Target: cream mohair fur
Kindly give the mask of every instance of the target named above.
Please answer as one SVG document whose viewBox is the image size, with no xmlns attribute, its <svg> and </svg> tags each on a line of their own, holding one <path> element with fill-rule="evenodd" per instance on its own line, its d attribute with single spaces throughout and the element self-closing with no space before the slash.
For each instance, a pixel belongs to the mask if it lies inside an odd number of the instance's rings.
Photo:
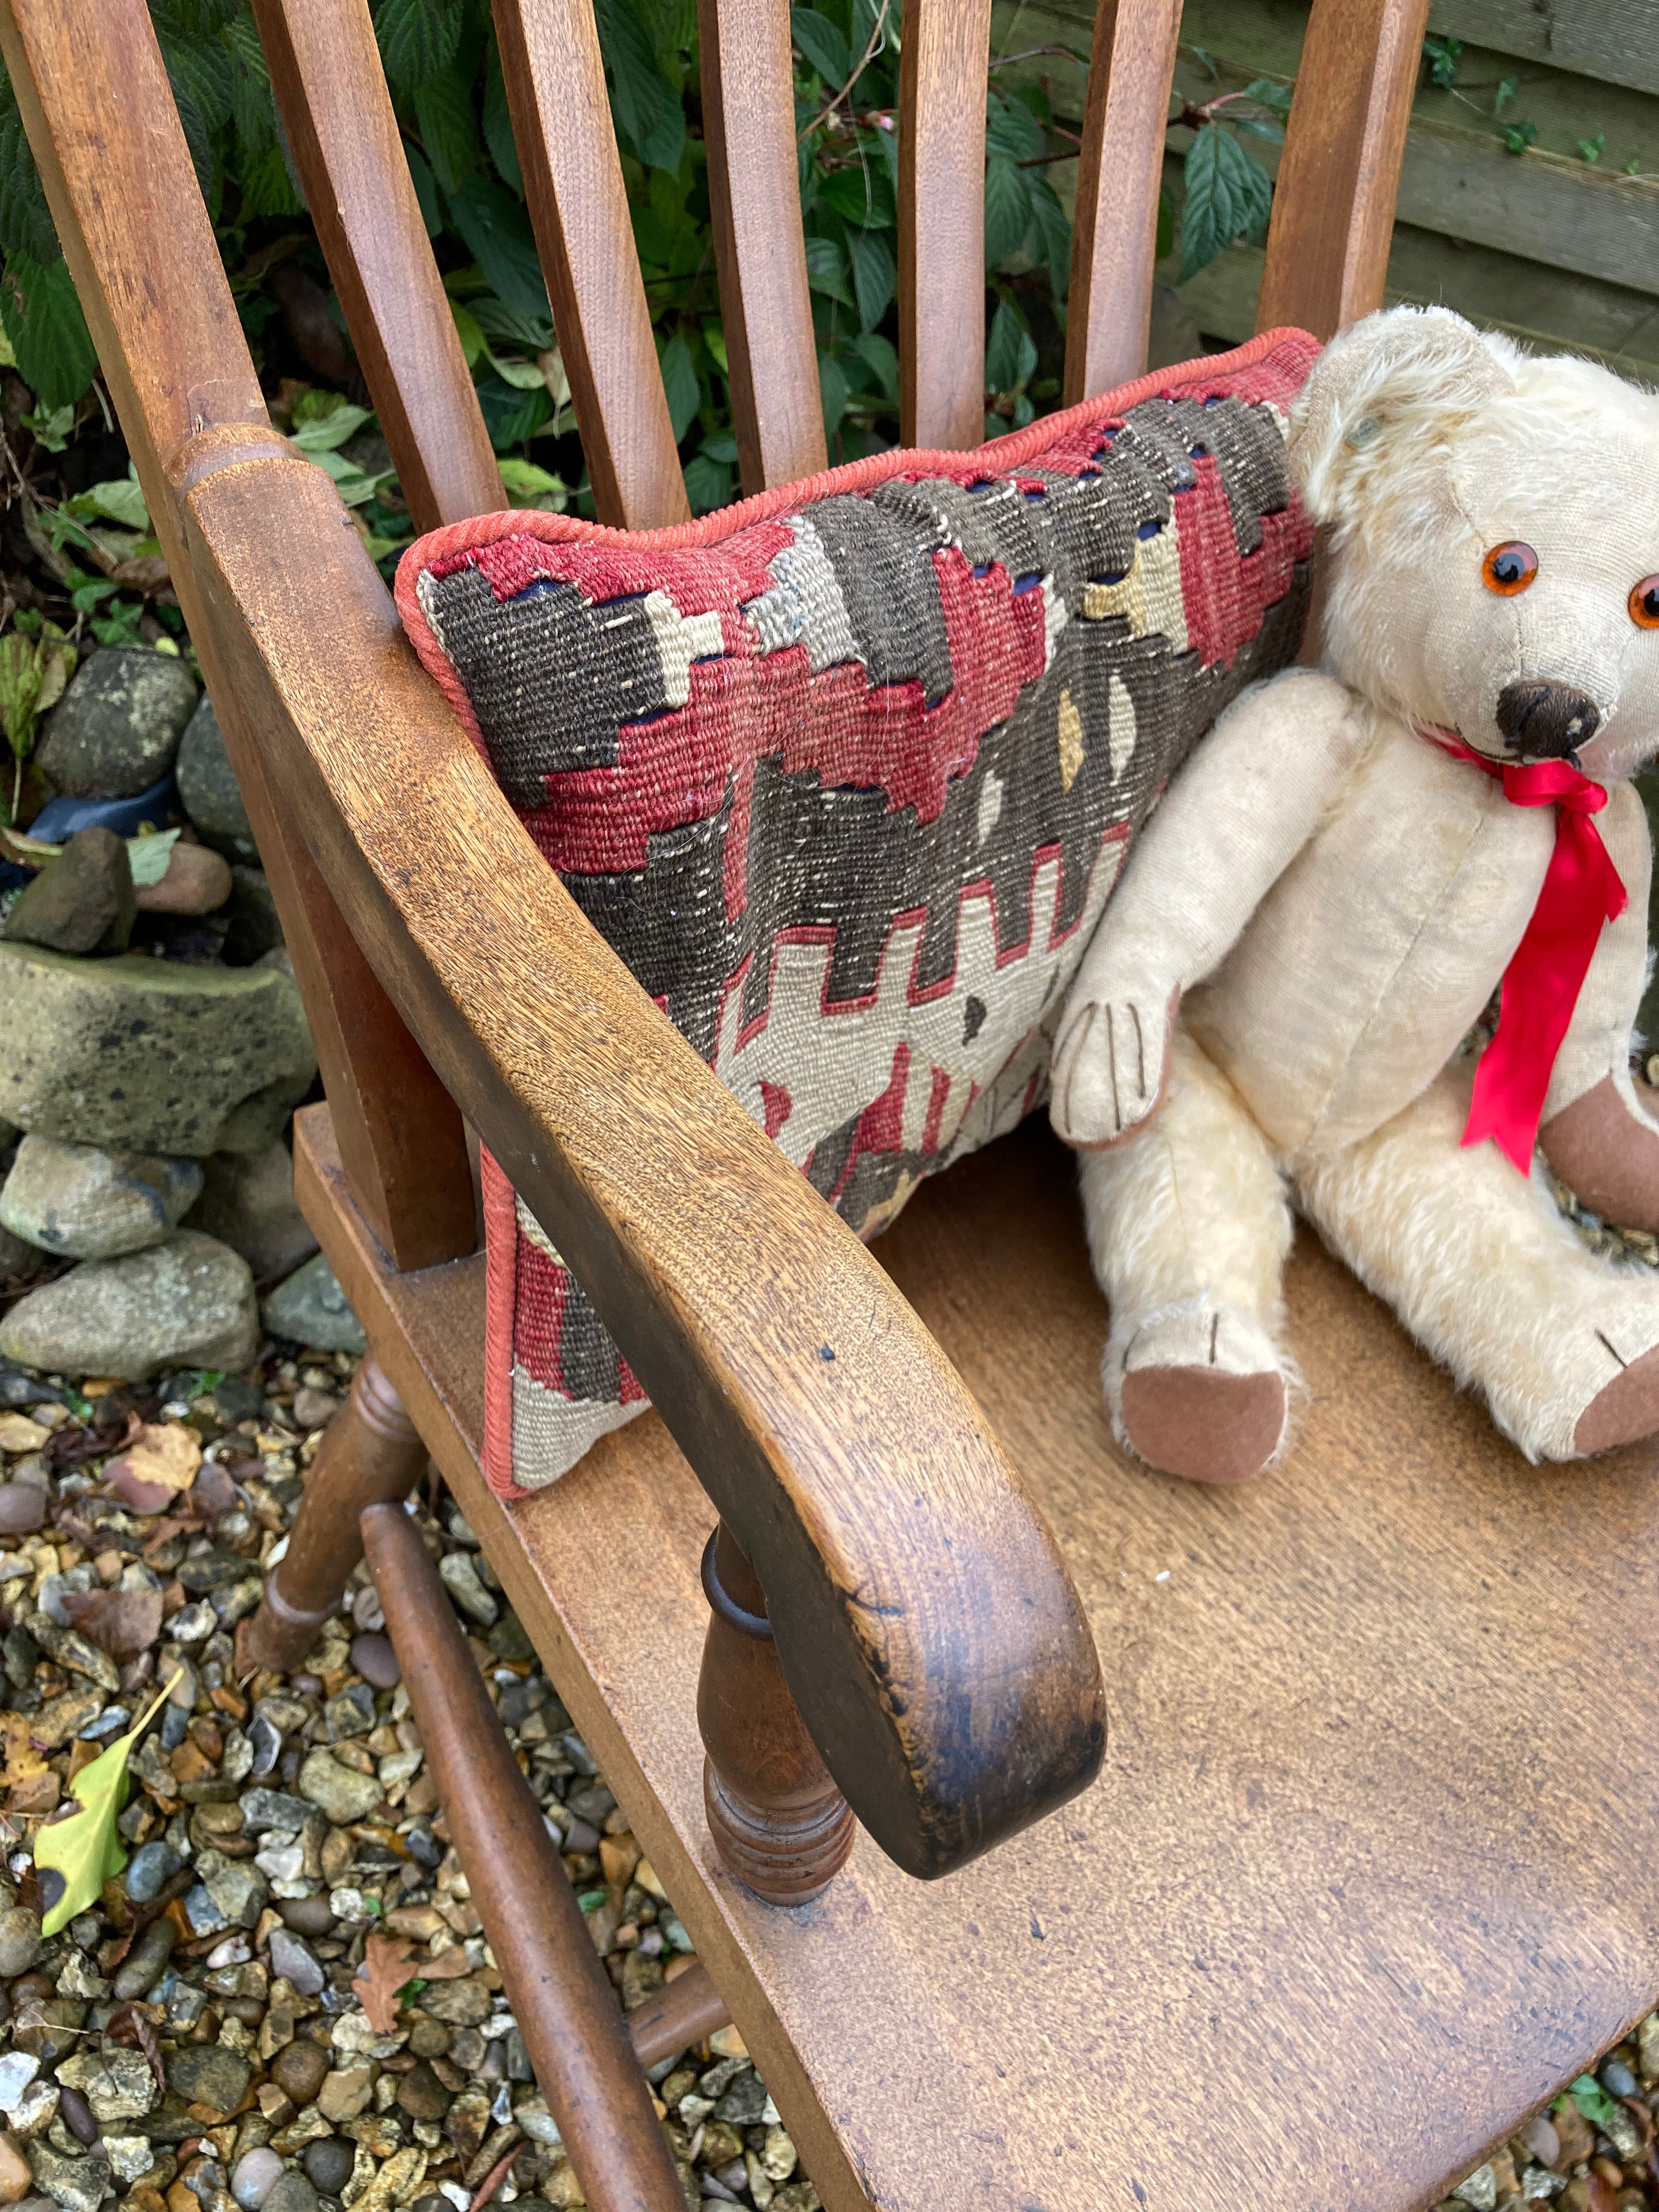
<svg viewBox="0 0 1659 2212">
<path fill-rule="evenodd" d="M 1621 1438 L 1601 1394 L 1620 1377 L 1620 1419 L 1642 1389 L 1626 1372 L 1659 1346 L 1659 1280 L 1592 1256 L 1493 1144 L 1461 1147 L 1472 1072 L 1454 1055 L 1494 991 L 1531 918 L 1554 843 L 1554 810 L 1510 805 L 1498 780 L 1442 750 L 1425 730 L 1443 728 L 1496 761 L 1534 758 L 1499 725 L 1506 686 L 1554 685 L 1593 704 L 1597 726 L 1576 758 L 1611 794 L 1596 823 L 1630 895 L 1625 915 L 1606 927 L 1552 1075 L 1542 1134 L 1594 1152 L 1602 1206 L 1632 1226 L 1659 1227 L 1659 1130 L 1630 1081 L 1630 1035 L 1644 981 L 1650 849 L 1644 810 L 1627 778 L 1659 745 L 1659 634 L 1632 619 L 1631 587 L 1659 569 L 1659 399 L 1581 360 L 1532 358 L 1444 311 L 1397 308 L 1354 325 L 1327 349 L 1292 416 L 1290 466 L 1304 502 L 1326 531 L 1328 567 L 1322 669 L 1286 672 L 1236 701 L 1180 773 L 1134 848 L 1073 987 L 1057 1040 L 1051 1118 L 1084 1155 L 1082 1183 L 1091 1254 L 1112 1310 L 1103 1382 L 1122 1439 L 1124 1376 L 1164 1368 L 1171 1394 L 1194 1369 L 1291 1380 L 1279 1289 L 1294 1206 L 1462 1382 L 1483 1391 L 1498 1425 L 1534 1461 Z M 1487 550 L 1513 539 L 1536 550 L 1538 574 L 1517 597 L 1499 597 L 1482 580 Z M 1648 1368 L 1659 1424 L 1659 1352 Z"/>
</svg>

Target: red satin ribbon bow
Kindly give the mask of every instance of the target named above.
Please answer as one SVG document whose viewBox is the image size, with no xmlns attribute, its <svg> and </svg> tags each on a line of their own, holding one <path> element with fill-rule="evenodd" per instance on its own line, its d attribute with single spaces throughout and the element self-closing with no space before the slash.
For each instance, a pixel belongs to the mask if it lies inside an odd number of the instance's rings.
<svg viewBox="0 0 1659 2212">
<path fill-rule="evenodd" d="M 1492 1137 L 1522 1173 L 1528 1174 L 1555 1060 L 1604 926 L 1621 915 L 1628 902 L 1626 890 L 1591 818 L 1607 804 L 1607 791 L 1564 760 L 1521 764 L 1501 763 L 1437 732 L 1443 749 L 1502 780 L 1506 799 L 1520 807 L 1557 806 L 1555 846 L 1533 915 L 1503 978 L 1498 1031 L 1478 1063 L 1463 1146 Z"/>
</svg>

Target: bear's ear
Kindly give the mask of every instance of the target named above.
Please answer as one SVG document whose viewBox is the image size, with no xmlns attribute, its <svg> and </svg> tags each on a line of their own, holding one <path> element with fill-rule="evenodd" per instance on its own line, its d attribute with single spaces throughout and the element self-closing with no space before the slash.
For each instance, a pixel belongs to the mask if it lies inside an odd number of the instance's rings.
<svg viewBox="0 0 1659 2212">
<path fill-rule="evenodd" d="M 1507 340 L 1482 334 L 1458 315 L 1443 308 L 1401 307 L 1372 314 L 1340 332 L 1324 349 L 1291 412 L 1288 457 L 1291 477 L 1316 522 L 1343 524 L 1356 520 L 1379 477 L 1445 476 L 1451 447 L 1475 417 L 1516 386 L 1507 362 L 1516 356 Z"/>
</svg>

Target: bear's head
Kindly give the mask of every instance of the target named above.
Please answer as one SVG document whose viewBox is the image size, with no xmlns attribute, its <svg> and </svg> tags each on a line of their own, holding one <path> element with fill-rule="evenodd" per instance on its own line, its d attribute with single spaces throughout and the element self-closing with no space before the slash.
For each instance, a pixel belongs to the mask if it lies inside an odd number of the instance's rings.
<svg viewBox="0 0 1659 2212">
<path fill-rule="evenodd" d="M 1659 398 L 1581 358 L 1536 357 L 1442 309 L 1400 307 L 1371 316 L 1339 334 L 1323 353 L 1291 415 L 1291 475 L 1314 520 L 1327 527 L 1328 563 L 1323 627 L 1327 664 L 1355 690 L 1420 724 L 1448 730 L 1494 760 L 1570 757 L 1596 778 L 1624 777 L 1659 749 Z"/>
</svg>

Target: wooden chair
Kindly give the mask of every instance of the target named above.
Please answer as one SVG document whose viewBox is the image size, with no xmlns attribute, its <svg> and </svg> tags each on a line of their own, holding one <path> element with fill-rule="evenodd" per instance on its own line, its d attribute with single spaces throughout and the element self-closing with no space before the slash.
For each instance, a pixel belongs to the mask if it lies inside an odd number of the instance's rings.
<svg viewBox="0 0 1659 2212">
<path fill-rule="evenodd" d="M 0 0 L 0 46 L 270 873 L 316 1038 L 329 1100 L 297 1120 L 297 1188 L 373 1345 L 247 1642 L 267 1663 L 302 1652 L 359 1556 L 359 1516 L 433 1764 L 520 2021 L 592 2206 L 664 2209 L 680 2201 L 635 2063 L 540 1823 L 525 1814 L 483 1692 L 398 1504 L 432 1455 L 691 1932 L 704 1966 L 635 2024 L 635 2052 L 659 2058 L 732 2010 L 830 2212 L 1339 2206 L 1389 2212 L 1431 2199 L 1648 2006 L 1659 1985 L 1656 1768 L 1644 1743 L 1659 1675 L 1649 1589 L 1659 1553 L 1650 1453 L 1544 1474 L 1527 1468 L 1346 1273 L 1304 1237 L 1288 1294 L 1310 1394 L 1288 1462 L 1243 1494 L 1181 1486 L 1127 1463 L 1110 1444 L 1095 1381 L 1103 1324 L 1065 1155 L 1032 1125 L 922 1191 L 872 1254 L 860 1247 L 658 1014 L 551 877 L 402 638 L 390 601 L 330 483 L 272 432 L 221 270 L 143 0 Z M 404 161 L 364 0 L 257 0 L 290 143 L 403 487 L 422 527 L 501 505 L 499 482 Z M 514 126 L 601 517 L 642 526 L 687 511 L 631 239 L 589 0 L 495 0 Z M 824 460 L 796 188 L 787 10 L 779 0 L 701 0 L 704 116 L 744 488 L 796 477 Z M 1378 303 L 1426 0 L 1315 0 L 1279 183 L 1261 315 L 1326 333 Z M 483 1290 L 465 1124 L 475 1125 L 575 1268 L 658 1406 L 548 1491 L 505 1508 L 480 1479 Z M 903 439 L 936 447 L 979 440 L 983 376 L 981 154 L 989 0 L 907 0 L 901 134 Z M 1101 0 L 1082 160 L 1066 386 L 1080 397 L 1140 368 L 1178 0 Z"/>
</svg>

